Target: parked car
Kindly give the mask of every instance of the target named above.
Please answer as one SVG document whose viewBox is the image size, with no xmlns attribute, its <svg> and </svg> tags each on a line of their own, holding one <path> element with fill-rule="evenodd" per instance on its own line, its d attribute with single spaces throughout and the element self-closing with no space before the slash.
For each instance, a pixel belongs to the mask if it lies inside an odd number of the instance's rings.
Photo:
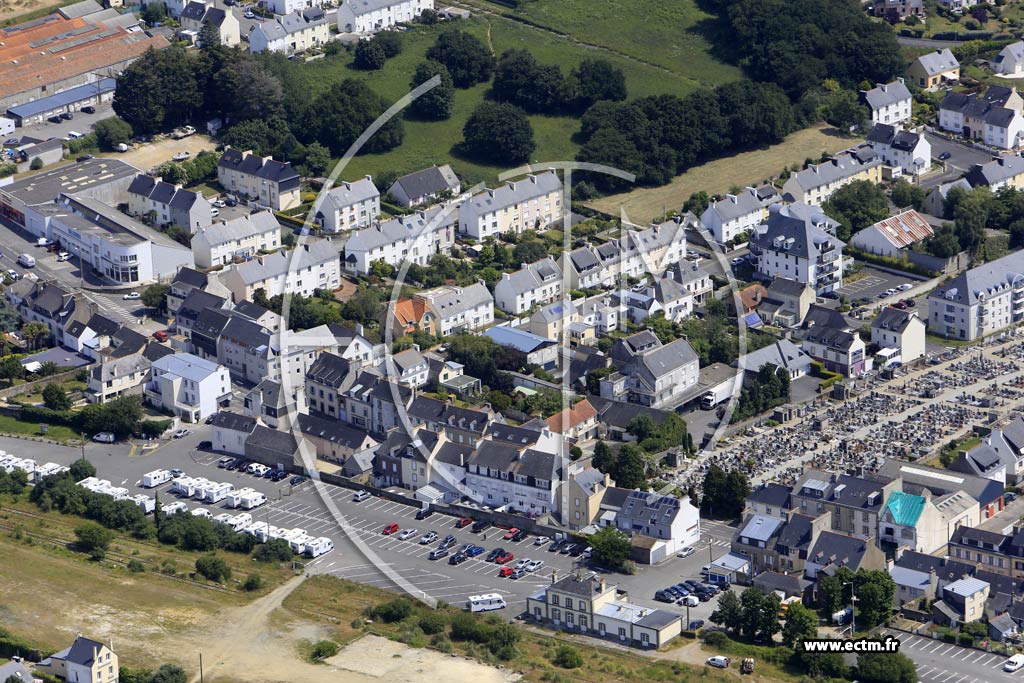
<svg viewBox="0 0 1024 683">
<path fill-rule="evenodd" d="M 302 475 L 294 475 L 289 481 L 290 486 L 296 486 L 300 485 L 308 479 Z"/>
<path fill-rule="evenodd" d="M 94 155 L 90 154 L 83 154 L 85 155 L 81 155 L 76 158 L 76 162 L 80 163 L 81 162 L 90 160 L 95 158 Z"/>
<path fill-rule="evenodd" d="M 192 433 L 189 429 L 185 428 L 180 428 L 174 432 L 173 437 L 175 439 L 179 439 L 187 436 Z"/>
<path fill-rule="evenodd" d="M 913 308 L 917 305 L 915 300 L 913 299 L 907 299 L 902 301 L 907 307 L 908 308 Z"/>
<path fill-rule="evenodd" d="M 96 434 L 92 438 L 93 442 L 106 443 L 113 443 L 115 440 L 115 434 L 112 432 L 105 431 Z"/>
<path fill-rule="evenodd" d="M 59 115 L 60 120 L 72 120 L 74 117 L 73 113 L 69 112 L 64 112 Z"/>
<path fill-rule="evenodd" d="M 537 536 L 533 544 L 537 546 L 542 546 L 552 540 L 548 537 L 544 536 Z"/>
<path fill-rule="evenodd" d="M 913 285 L 909 283 L 904 283 L 899 285 L 896 289 L 899 291 L 906 291 L 912 289 Z"/>
<path fill-rule="evenodd" d="M 446 548 L 436 548 L 429 553 L 428 558 L 431 560 L 436 560 L 444 557 L 449 555 L 449 550 Z"/>
<path fill-rule="evenodd" d="M 188 151 L 182 151 L 177 153 L 172 156 L 172 161 L 178 162 L 187 160 L 191 157 L 191 153 Z"/>
<path fill-rule="evenodd" d="M 234 458 L 228 456 L 222 458 L 218 460 L 218 468 L 225 469 L 234 462 Z"/>
<path fill-rule="evenodd" d="M 464 552 L 461 552 L 451 555 L 448 562 L 451 565 L 456 565 L 460 564 L 468 559 Z"/>
<path fill-rule="evenodd" d="M 713 667 L 723 669 L 727 669 L 731 662 L 730 658 L 722 656 L 712 656 L 706 660 L 706 664 Z"/>
<path fill-rule="evenodd" d="M 514 569 L 510 577 L 511 579 L 516 580 L 526 576 L 526 571 L 521 568 L 517 569 Z"/>
<path fill-rule="evenodd" d="M 433 510 L 429 508 L 422 508 L 416 513 L 415 518 L 417 520 L 422 520 L 427 518 L 434 514 Z"/>
<path fill-rule="evenodd" d="M 392 522 L 388 524 L 383 528 L 382 533 L 384 535 L 391 535 L 397 532 L 400 528 L 397 523 Z"/>
<path fill-rule="evenodd" d="M 178 478 L 184 476 L 184 472 L 182 469 L 178 468 L 174 468 L 171 470 L 171 474 L 173 478 Z"/>
<path fill-rule="evenodd" d="M 822 294 L 822 298 L 830 300 L 839 300 L 839 294 L 834 291 L 830 291 Z"/>
<path fill-rule="evenodd" d="M 438 536 L 437 532 L 429 531 L 420 538 L 419 544 L 424 545 L 430 544 L 437 540 Z"/>
<path fill-rule="evenodd" d="M 688 626 L 688 630 L 694 631 L 703 628 L 705 624 L 705 621 L 700 619 L 690 621 Z"/>
<path fill-rule="evenodd" d="M 1024 654 L 1016 654 L 1011 657 L 1004 663 L 1003 670 L 1007 672 L 1015 672 L 1024 667 Z"/>
<path fill-rule="evenodd" d="M 664 590 L 657 590 L 654 595 L 654 600 L 661 602 L 670 603 L 674 603 L 676 599 L 673 595 Z"/>
<path fill-rule="evenodd" d="M 507 566 L 503 566 L 499 571 L 498 576 L 502 578 L 506 578 L 511 576 L 514 571 L 515 571 L 513 567 Z"/>
<path fill-rule="evenodd" d="M 519 528 L 511 527 L 503 536 L 503 540 L 511 540 L 515 534 L 519 532 Z"/>
<path fill-rule="evenodd" d="M 141 294 L 138 292 L 131 292 L 123 295 L 122 298 L 124 300 L 137 300 L 141 298 Z"/>
<path fill-rule="evenodd" d="M 443 538 L 439 546 L 446 549 L 450 548 L 456 544 L 457 542 L 456 538 L 450 534 Z"/>
<path fill-rule="evenodd" d="M 681 605 L 690 607 L 694 607 L 698 606 L 700 602 L 699 598 L 694 595 L 689 595 L 682 599 L 679 603 Z"/>
<path fill-rule="evenodd" d="M 514 556 L 511 552 L 504 551 L 495 557 L 494 562 L 497 564 L 505 564 L 513 560 Z"/>
<path fill-rule="evenodd" d="M 539 570 L 544 566 L 544 562 L 541 560 L 531 560 L 525 567 L 526 571 L 531 572 L 535 572 Z"/>
<path fill-rule="evenodd" d="M 463 528 L 474 523 L 472 519 L 473 518 L 465 517 L 459 519 L 455 524 L 455 528 Z"/>
<path fill-rule="evenodd" d="M 466 556 L 471 558 L 482 554 L 485 550 L 484 546 L 472 545 L 465 552 Z"/>
<path fill-rule="evenodd" d="M 160 342 L 166 342 L 169 338 L 168 332 L 165 330 L 158 330 L 153 333 L 153 337 Z"/>
<path fill-rule="evenodd" d="M 409 539 L 415 536 L 419 533 L 417 529 L 406 529 L 398 534 L 397 538 L 404 541 Z"/>
<path fill-rule="evenodd" d="M 94 114 L 96 110 L 95 111 L 95 107 L 91 106 L 84 106 L 81 108 L 81 112 L 88 114 Z"/>
<path fill-rule="evenodd" d="M 943 161 L 947 160 L 951 158 L 951 152 L 947 151 L 946 151 L 939 154 L 938 158 Z"/>
<path fill-rule="evenodd" d="M 57 252 L 56 260 L 59 262 L 66 262 L 71 260 L 72 256 L 69 252 L 63 251 Z"/>
<path fill-rule="evenodd" d="M 559 553 L 564 555 L 568 555 L 577 547 L 576 544 L 570 542 L 565 544 L 559 549 Z"/>
<path fill-rule="evenodd" d="M 474 522 L 470 530 L 474 533 L 479 533 L 485 530 L 491 526 L 489 522 L 483 520 L 479 520 Z"/>
<path fill-rule="evenodd" d="M 62 120 L 60 116 L 56 115 L 55 116 L 51 116 L 46 119 L 51 123 L 61 123 Z"/>
<path fill-rule="evenodd" d="M 489 562 L 493 562 L 498 556 L 505 553 L 504 549 L 499 547 L 500 548 L 495 548 L 486 556 L 485 561 Z"/>
</svg>

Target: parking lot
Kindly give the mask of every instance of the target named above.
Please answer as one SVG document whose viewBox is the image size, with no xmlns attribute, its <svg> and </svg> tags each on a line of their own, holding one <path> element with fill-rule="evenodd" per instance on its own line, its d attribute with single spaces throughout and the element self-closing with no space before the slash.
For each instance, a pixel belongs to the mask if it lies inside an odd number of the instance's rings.
<svg viewBox="0 0 1024 683">
<path fill-rule="evenodd" d="M 578 569 L 591 571 L 577 559 L 534 545 L 534 535 L 516 543 L 501 539 L 506 530 L 491 528 L 479 533 L 454 527 L 457 518 L 437 513 L 424 520 L 414 519 L 419 507 L 373 497 L 357 504 L 351 490 L 307 481 L 293 488 L 288 479 L 278 482 L 216 467 L 222 455 L 194 450 L 199 441 L 209 438 L 210 427 L 197 424 L 188 436 L 149 450 L 124 444 L 86 444 L 85 455 L 98 469 L 97 476 L 129 489 L 132 494 L 160 492 L 163 505 L 178 500 L 165 484 L 155 489 L 141 489 L 142 474 L 158 469 L 180 468 L 189 476 L 230 483 L 237 488 L 250 487 L 265 494 L 270 502 L 250 512 L 255 520 L 279 527 L 303 529 L 308 535 L 332 538 L 336 549 L 308 563 L 310 572 L 324 573 L 383 588 L 396 587 L 383 566 L 434 598 L 455 604 L 463 603 L 469 595 L 497 592 L 507 600 L 509 617 L 524 611 L 526 598 L 551 580 L 552 571 L 559 577 Z M 639 604 L 673 610 L 685 618 L 707 620 L 718 600 L 713 599 L 688 609 L 653 601 L 654 591 L 700 576 L 700 566 L 725 553 L 733 530 L 728 525 L 713 521 L 706 523 L 707 535 L 690 558 L 675 558 L 654 567 L 643 567 L 636 576 L 612 575 L 608 577 Z M 0 437 L 0 449 L 44 463 L 69 464 L 81 456 L 79 449 Z M 426 556 L 438 544 L 418 545 L 419 536 L 432 530 L 442 537 L 453 533 L 459 546 L 470 543 L 483 546 L 487 552 L 455 566 L 448 564 L 448 557 L 432 561 Z M 500 566 L 483 561 L 488 553 L 499 546 L 515 555 L 509 565 L 525 558 L 541 560 L 545 566 L 517 580 L 498 577 Z M 397 533 L 386 537 L 381 532 L 388 523 L 397 523 L 401 529 L 415 528 L 419 533 L 410 540 L 400 540 Z M 221 504 L 212 505 L 183 499 L 190 510 L 203 506 L 215 516 L 229 510 Z M 342 519 L 336 519 L 328 507 L 339 510 Z M 320 486 L 330 506 L 314 487 Z"/>
<path fill-rule="evenodd" d="M 873 301 L 877 300 L 879 294 L 889 289 L 894 289 L 903 284 L 915 284 L 919 282 L 911 278 L 887 273 L 865 265 L 862 269 L 863 276 L 843 286 L 839 292 L 850 301 L 862 298 L 869 298 Z"/>
<path fill-rule="evenodd" d="M 1002 668 L 1007 657 L 974 649 L 957 646 L 943 641 L 909 634 L 897 631 L 883 631 L 882 635 L 892 635 L 900 640 L 900 651 L 911 658 L 915 663 L 919 680 L 923 683 L 989 683 L 995 681 L 1024 681 L 1024 670 L 1013 673 L 1004 672 Z"/>
</svg>

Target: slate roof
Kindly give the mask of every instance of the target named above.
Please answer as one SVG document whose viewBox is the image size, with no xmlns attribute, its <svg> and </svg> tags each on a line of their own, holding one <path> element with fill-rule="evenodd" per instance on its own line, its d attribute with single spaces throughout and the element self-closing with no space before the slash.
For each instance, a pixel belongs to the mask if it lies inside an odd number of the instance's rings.
<svg viewBox="0 0 1024 683">
<path fill-rule="evenodd" d="M 175 277 L 172 281 L 172 284 L 183 284 L 190 285 L 197 288 L 204 288 L 208 283 L 208 277 L 206 274 L 189 267 L 182 267 L 177 273 Z"/>
<path fill-rule="evenodd" d="M 339 210 L 370 199 L 379 198 L 380 194 L 369 175 L 355 181 L 343 181 L 329 190 L 324 197 L 322 206 L 334 210 Z"/>
<path fill-rule="evenodd" d="M 781 339 L 775 343 L 745 355 L 733 363 L 735 367 L 742 367 L 749 371 L 756 372 L 766 365 L 771 364 L 788 371 L 799 370 L 805 373 L 813 360 L 801 349 L 788 339 Z"/>
<path fill-rule="evenodd" d="M 247 154 L 227 146 L 224 151 L 218 163 L 218 167 L 226 168 L 280 184 L 282 189 L 290 189 L 299 185 L 299 176 L 292 168 L 290 164 L 263 158 L 251 153 Z"/>
<path fill-rule="evenodd" d="M 652 351 L 642 354 L 642 363 L 650 371 L 654 377 L 661 377 L 687 364 L 698 362 L 698 357 L 686 339 L 677 339 L 670 343 Z"/>
<path fill-rule="evenodd" d="M 722 223 L 755 213 L 763 210 L 764 204 L 754 189 L 748 187 L 735 194 L 726 194 L 724 198 L 710 205 L 704 215 L 711 213 L 716 214 Z"/>
<path fill-rule="evenodd" d="M 561 190 L 562 183 L 555 171 L 548 171 L 506 183 L 498 188 L 477 193 L 459 207 L 460 219 L 465 217 L 467 222 L 476 220 L 481 216 L 515 204 Z M 392 4 L 398 0 L 378 0 Z"/>
<path fill-rule="evenodd" d="M 235 267 L 236 271 L 244 283 L 249 285 L 261 282 L 267 279 L 286 274 L 290 270 L 296 271 L 302 268 L 328 263 L 339 258 L 338 252 L 332 243 L 325 240 L 321 240 L 296 247 L 296 249 L 287 251 L 282 250 L 250 260 Z"/>
<path fill-rule="evenodd" d="M 224 221 L 215 222 L 208 227 L 200 229 L 192 238 L 193 242 L 197 240 L 205 241 L 211 248 L 226 244 L 233 244 L 240 240 L 264 234 L 270 232 L 280 232 L 281 226 L 271 211 L 265 210 Z"/>
<path fill-rule="evenodd" d="M 883 308 L 872 322 L 872 329 L 886 330 L 901 333 L 905 331 L 913 319 L 917 317 L 915 312 L 903 309 L 903 310 L 888 306 Z"/>
<path fill-rule="evenodd" d="M 299 413 L 298 422 L 300 429 L 306 436 L 325 440 L 351 450 L 355 450 L 361 448 L 368 437 L 367 433 L 363 430 L 357 429 L 337 420 Z"/>
<path fill-rule="evenodd" d="M 866 541 L 827 531 L 822 531 L 808 554 L 807 561 L 821 566 L 847 566 L 855 572 L 860 564 L 866 551 Z"/>
<path fill-rule="evenodd" d="M 506 326 L 496 326 L 486 330 L 483 335 L 502 346 L 507 346 L 528 354 L 545 347 L 555 345 L 556 341 L 526 331 Z"/>
<path fill-rule="evenodd" d="M 824 253 L 825 247 L 842 248 L 845 243 L 815 225 L 811 221 L 791 215 L 788 210 L 770 211 L 766 224 L 750 242 L 762 250 L 782 252 L 801 258 L 813 260 Z"/>
<path fill-rule="evenodd" d="M 309 368 L 306 375 L 308 380 L 338 389 L 343 385 L 350 372 L 350 362 L 335 354 L 328 352 L 323 352 L 317 357 Z"/>
<path fill-rule="evenodd" d="M 912 493 L 919 491 L 923 488 L 927 488 L 936 494 L 943 494 L 961 489 L 985 506 L 1003 495 L 1003 485 L 998 482 L 980 477 L 931 468 L 924 465 L 907 463 L 892 459 L 887 461 L 878 472 L 884 476 L 901 477 L 903 481 L 903 490 Z"/>
<path fill-rule="evenodd" d="M 65 657 L 66 661 L 74 663 L 82 666 L 91 667 L 93 663 L 95 654 L 106 646 L 102 643 L 79 635 L 75 640 Z"/>
<path fill-rule="evenodd" d="M 965 575 L 972 575 L 976 569 L 974 565 L 947 558 L 907 550 L 896 562 L 896 566 L 928 574 L 933 568 L 939 578 L 947 581 Z"/>
<path fill-rule="evenodd" d="M 876 87 L 863 93 L 865 101 L 874 111 L 904 100 L 910 100 L 911 94 L 901 78 L 886 84 L 876 84 Z"/>
<path fill-rule="evenodd" d="M 518 296 L 547 284 L 561 279 L 561 271 L 553 258 L 549 256 L 543 260 L 530 264 L 512 273 L 505 273 L 496 286 L 511 287 L 512 292 Z"/>
<path fill-rule="evenodd" d="M 393 195 L 395 186 L 400 186 L 405 195 L 411 199 L 415 200 L 432 195 L 436 195 L 446 190 L 453 191 L 460 186 L 459 180 L 448 163 L 421 170 L 398 178 L 389 190 Z"/>
<path fill-rule="evenodd" d="M 527 448 L 521 451 L 518 446 L 489 439 L 485 439 L 470 458 L 470 463 L 482 468 L 550 481 L 554 481 L 557 477 L 560 461 L 556 455 Z"/>
<path fill-rule="evenodd" d="M 944 48 L 921 56 L 916 60 L 923 68 L 926 74 L 930 76 L 934 76 L 959 67 L 959 63 L 948 48 Z"/>
<path fill-rule="evenodd" d="M 447 228 L 454 225 L 457 214 L 452 207 L 432 207 L 426 210 L 399 217 L 361 229 L 353 231 L 345 244 L 345 251 L 350 254 L 357 252 L 365 252 L 409 238 L 414 238 Z"/>
<path fill-rule="evenodd" d="M 966 181 L 973 187 L 986 186 L 992 186 L 1012 179 L 1024 173 L 1024 159 L 1016 155 L 1007 155 L 983 164 L 975 164 L 965 176 Z"/>
<path fill-rule="evenodd" d="M 781 509 L 789 506 L 790 496 L 790 490 L 788 487 L 774 483 L 767 483 L 753 489 L 747 497 L 748 501 L 776 507 Z"/>
<path fill-rule="evenodd" d="M 880 165 L 881 161 L 874 153 L 863 150 L 859 150 L 852 152 L 842 153 L 827 161 L 817 164 L 812 164 L 807 168 L 792 175 L 798 185 L 806 191 L 814 188 L 832 184 L 861 172 L 866 168 Z"/>
</svg>

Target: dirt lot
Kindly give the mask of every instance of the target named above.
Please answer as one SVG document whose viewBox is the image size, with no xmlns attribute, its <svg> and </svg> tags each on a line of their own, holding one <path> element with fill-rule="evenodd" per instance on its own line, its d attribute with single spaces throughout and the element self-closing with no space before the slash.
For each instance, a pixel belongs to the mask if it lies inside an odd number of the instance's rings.
<svg viewBox="0 0 1024 683">
<path fill-rule="evenodd" d="M 171 159 L 174 154 L 183 151 L 189 151 L 193 157 L 203 150 L 215 150 L 216 142 L 207 136 L 196 134 L 180 140 L 175 140 L 168 138 L 137 146 L 125 153 L 111 153 L 100 155 L 116 158 L 140 169 L 146 171 Z"/>
<path fill-rule="evenodd" d="M 0 0 L 0 23 L 4 22 L 9 19 L 23 15 L 29 12 L 40 10 L 46 7 L 56 7 L 64 3 L 59 0 Z"/>
<path fill-rule="evenodd" d="M 421 683 L 425 681 L 473 681 L 477 683 L 506 683 L 518 680 L 520 676 L 510 671 L 486 666 L 465 658 L 451 657 L 435 651 L 413 648 L 375 635 L 368 635 L 342 649 L 337 656 L 325 661 L 333 670 L 342 673 L 340 680 L 354 682 L 386 680 L 390 683 Z"/>
<path fill-rule="evenodd" d="M 672 209 L 678 209 L 692 193 L 703 190 L 711 195 L 725 193 L 732 185 L 760 184 L 762 180 L 779 173 L 785 167 L 795 163 L 801 163 L 808 157 L 816 159 L 824 152 L 834 153 L 852 145 L 854 140 L 833 135 L 831 129 L 817 127 L 801 130 L 791 135 L 783 142 L 770 148 L 743 153 L 696 167 L 677 177 L 668 185 L 655 188 L 644 188 L 603 198 L 587 203 L 591 207 L 617 217 L 621 209 L 625 212 L 631 222 L 642 225 Z"/>
</svg>

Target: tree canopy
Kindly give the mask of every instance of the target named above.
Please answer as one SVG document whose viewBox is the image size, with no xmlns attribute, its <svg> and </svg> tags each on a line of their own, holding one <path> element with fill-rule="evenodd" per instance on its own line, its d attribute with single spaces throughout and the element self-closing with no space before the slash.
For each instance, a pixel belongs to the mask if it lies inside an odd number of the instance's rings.
<svg viewBox="0 0 1024 683">
<path fill-rule="evenodd" d="M 467 121 L 463 129 L 463 151 L 471 157 L 490 163 L 501 165 L 517 165 L 528 161 L 536 146 L 532 127 L 524 112 L 514 105 L 498 102 L 484 102 L 476 108 Z"/>
<path fill-rule="evenodd" d="M 427 50 L 426 57 L 445 65 L 450 73 L 455 86 L 459 88 L 467 88 L 490 79 L 495 65 L 495 59 L 486 46 L 476 36 L 454 27 L 441 33 L 434 45 Z"/>
<path fill-rule="evenodd" d="M 864 180 L 858 180 L 850 183 L 836 190 L 822 208 L 826 214 L 841 224 L 836 236 L 841 240 L 848 241 L 850 236 L 889 216 L 888 203 L 883 189 L 875 183 Z"/>
<path fill-rule="evenodd" d="M 446 120 L 451 117 L 454 98 L 454 84 L 450 73 L 444 65 L 436 61 L 428 60 L 418 64 L 409 86 L 414 89 L 436 76 L 440 77 L 440 83 L 421 95 L 409 105 L 409 111 L 414 117 L 426 120 Z"/>
</svg>

